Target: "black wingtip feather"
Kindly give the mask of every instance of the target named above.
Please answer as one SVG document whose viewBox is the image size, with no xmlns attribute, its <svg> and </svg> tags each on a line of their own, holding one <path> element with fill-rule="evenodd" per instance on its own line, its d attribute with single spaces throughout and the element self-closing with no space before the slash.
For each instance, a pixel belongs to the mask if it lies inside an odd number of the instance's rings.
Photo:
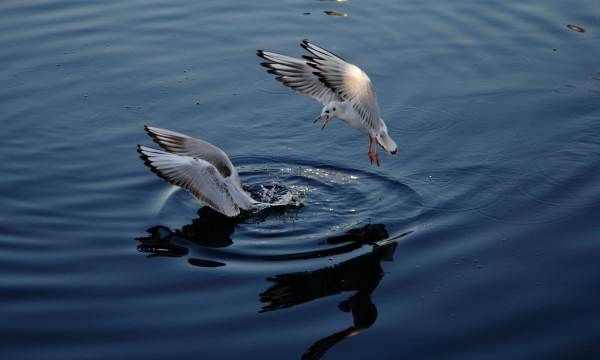
<svg viewBox="0 0 600 360">
<path fill-rule="evenodd" d="M 307 65 L 315 69 L 320 70 L 317 64 L 315 63 L 307 62 Z M 318 75 L 320 74 L 316 74 L 314 75 Z"/>
<path fill-rule="evenodd" d="M 139 143 L 137 146 L 137 151 L 140 155 L 140 157 L 148 168 L 160 178 L 166 181 L 175 185 L 180 186 L 179 184 L 174 182 L 173 180 L 169 179 L 156 168 L 149 158 L 144 152 L 141 145 Z"/>
<path fill-rule="evenodd" d="M 151 130 L 149 125 L 145 124 L 144 127 L 145 132 L 150 136 L 153 141 L 163 148 L 164 148 L 163 146 L 158 139 L 158 135 L 154 132 Z M 139 144 L 138 147 L 140 146 Z M 166 148 L 165 150 L 167 150 Z"/>
<path fill-rule="evenodd" d="M 262 66 L 268 69 L 278 70 L 273 67 L 273 65 L 276 63 L 270 63 L 264 62 L 260 64 Z"/>
<path fill-rule="evenodd" d="M 169 151 L 169 149 L 163 144 L 162 144 L 158 138 L 158 135 L 152 131 L 151 131 L 147 125 L 144 126 L 144 127 L 147 134 L 151 137 L 152 141 L 159 145 L 162 149 Z"/>
<path fill-rule="evenodd" d="M 310 43 L 307 39 L 304 39 L 301 44 L 302 48 L 319 58 L 323 59 L 320 55 L 315 53 L 316 52 L 310 49 L 309 50 L 309 46 L 314 46 L 321 49 L 339 59 L 345 62 L 346 62 L 346 60 L 340 56 L 331 51 L 324 48 L 318 45 Z M 321 52 L 319 51 L 317 50 L 317 52 Z"/>
</svg>

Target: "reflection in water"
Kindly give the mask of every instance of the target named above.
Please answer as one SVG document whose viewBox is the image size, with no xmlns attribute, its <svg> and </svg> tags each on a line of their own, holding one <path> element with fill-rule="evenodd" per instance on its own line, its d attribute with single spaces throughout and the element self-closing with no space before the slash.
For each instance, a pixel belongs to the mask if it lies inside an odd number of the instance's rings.
<svg viewBox="0 0 600 360">
<path fill-rule="evenodd" d="M 281 310 L 322 298 L 346 292 L 354 292 L 348 298 L 340 302 L 338 306 L 339 310 L 352 314 L 354 324 L 317 341 L 303 354 L 302 359 L 319 359 L 334 345 L 344 339 L 363 332 L 375 323 L 378 315 L 377 309 L 371 299 L 372 292 L 376 289 L 384 275 L 381 265 L 381 260 L 392 261 L 397 244 L 395 240 L 410 233 L 406 232 L 390 239 L 384 224 L 368 224 L 359 228 L 349 230 L 343 234 L 327 238 L 325 243 L 337 246 L 311 251 L 281 255 L 264 256 L 264 260 L 291 260 L 319 258 L 351 252 L 365 245 L 373 246 L 371 251 L 334 265 L 315 270 L 275 275 L 266 279 L 274 284 L 260 295 L 260 301 L 264 304 L 259 312 Z M 149 257 L 156 256 L 183 257 L 190 252 L 183 244 L 191 242 L 204 247 L 225 247 L 232 244 L 231 236 L 235 229 L 236 225 L 257 215 L 243 214 L 235 218 L 229 218 L 207 207 L 199 209 L 199 217 L 175 232 L 164 226 L 155 226 L 147 230 L 148 236 L 137 238 L 139 251 L 150 253 Z M 218 261 L 194 258 L 189 258 L 188 262 L 192 265 L 202 267 L 218 267 L 226 265 Z"/>
<path fill-rule="evenodd" d="M 177 244 L 178 242 L 187 241 L 201 246 L 215 248 L 227 247 L 233 243 L 230 237 L 234 233 L 236 225 L 247 219 L 251 215 L 248 213 L 243 213 L 236 217 L 228 217 L 217 212 L 206 206 L 198 210 L 198 218 L 194 219 L 191 224 L 184 225 L 182 228 L 174 231 L 162 225 L 152 227 L 147 230 L 148 236 L 136 238 L 139 242 L 137 248 L 139 251 L 149 253 L 149 257 L 159 256 L 180 257 L 187 255 L 189 251 L 187 247 Z M 225 264 L 217 261 L 191 258 L 187 261 L 192 265 L 203 267 L 211 267 L 224 266 Z"/>
<path fill-rule="evenodd" d="M 384 273 L 380 264 L 382 260 L 392 260 L 397 243 L 392 242 L 382 245 L 372 242 L 373 248 L 371 252 L 351 259 L 336 265 L 313 271 L 299 272 L 278 275 L 267 279 L 275 284 L 260 295 L 261 302 L 265 303 L 261 312 L 283 309 L 328 296 L 350 291 L 356 292 L 338 304 L 338 309 L 344 312 L 351 312 L 353 319 L 353 325 L 317 341 L 308 349 L 301 359 L 319 359 L 335 344 L 346 338 L 360 333 L 366 330 L 375 323 L 378 314 L 376 306 L 372 303 L 371 295 L 383 277 Z M 383 224 L 369 225 L 380 229 L 382 236 L 374 241 L 387 239 L 387 232 Z M 357 233 L 374 233 L 361 229 L 349 230 L 348 238 L 353 240 Z M 339 241 L 341 237 L 336 237 L 334 241 Z M 359 242 L 365 240 L 358 238 Z"/>
</svg>

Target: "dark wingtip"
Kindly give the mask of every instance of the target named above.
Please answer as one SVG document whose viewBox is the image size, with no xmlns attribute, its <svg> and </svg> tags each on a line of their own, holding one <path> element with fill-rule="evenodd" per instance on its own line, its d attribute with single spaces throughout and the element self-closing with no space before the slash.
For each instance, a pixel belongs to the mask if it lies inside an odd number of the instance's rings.
<svg viewBox="0 0 600 360">
<path fill-rule="evenodd" d="M 146 132 L 151 138 L 154 143 L 158 144 L 160 148 L 166 151 L 171 151 L 168 146 L 162 143 L 159 138 L 159 135 L 154 132 L 150 129 L 148 125 L 144 125 L 144 128 Z"/>
<path fill-rule="evenodd" d="M 143 152 L 142 147 L 142 145 L 138 144 L 137 147 L 137 151 L 141 160 L 145 163 L 144 164 L 152 169 L 152 166 L 147 155 Z"/>
<path fill-rule="evenodd" d="M 257 50 L 256 55 L 259 57 L 268 61 L 270 61 L 267 57 L 267 55 L 266 55 L 264 50 Z"/>
<path fill-rule="evenodd" d="M 139 156 L 144 162 L 147 166 L 152 167 L 149 160 L 148 155 L 143 152 L 142 145 L 138 144 L 137 147 L 137 152 L 138 152 L 140 156 Z"/>
<path fill-rule="evenodd" d="M 174 183 L 158 170 L 150 160 L 148 156 L 144 153 L 142 149 L 142 145 L 138 144 L 137 147 L 137 151 L 140 155 L 140 157 L 148 168 L 160 178 L 166 181 L 175 185 L 179 186 L 179 184 Z"/>
</svg>

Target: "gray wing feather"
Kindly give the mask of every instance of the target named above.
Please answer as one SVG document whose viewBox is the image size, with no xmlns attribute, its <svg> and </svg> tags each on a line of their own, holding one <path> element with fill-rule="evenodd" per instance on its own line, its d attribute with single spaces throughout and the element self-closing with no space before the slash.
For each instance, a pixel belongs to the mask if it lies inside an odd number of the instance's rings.
<svg viewBox="0 0 600 360">
<path fill-rule="evenodd" d="M 358 67 L 345 61 L 341 58 L 329 51 L 309 42 L 305 39 L 300 45 L 312 55 L 303 57 L 308 60 L 308 65 L 314 68 L 314 74 L 318 77 L 321 82 L 337 94 L 342 100 L 351 102 L 354 109 L 360 116 L 367 127 L 374 131 L 378 132 L 381 127 L 380 111 L 376 95 L 371 82 L 367 74 Z"/>
<path fill-rule="evenodd" d="M 190 192 L 201 201 L 216 211 L 230 217 L 237 216 L 240 212 L 240 208 L 236 202 L 231 192 L 235 190 L 230 188 L 222 175 L 214 165 L 202 159 L 186 155 L 180 155 L 138 145 L 138 151 L 147 166 L 160 177 L 172 184 L 183 188 Z"/>
<path fill-rule="evenodd" d="M 219 148 L 205 141 L 188 136 L 174 131 L 149 126 L 145 125 L 144 129 L 161 148 L 171 153 L 201 159 L 213 165 L 224 178 L 236 173 L 233 165 L 225 152 Z"/>
<path fill-rule="evenodd" d="M 276 75 L 276 79 L 291 88 L 315 99 L 324 105 L 334 100 L 341 100 L 338 95 L 324 84 L 314 72 L 314 68 L 309 65 L 306 60 L 266 51 L 258 50 L 257 55 L 267 61 L 260 64 L 267 68 L 269 73 Z"/>
</svg>

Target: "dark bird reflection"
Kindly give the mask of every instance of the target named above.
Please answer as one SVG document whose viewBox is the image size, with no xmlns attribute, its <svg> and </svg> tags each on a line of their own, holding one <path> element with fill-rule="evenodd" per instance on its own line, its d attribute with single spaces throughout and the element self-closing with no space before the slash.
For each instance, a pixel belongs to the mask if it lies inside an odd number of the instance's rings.
<svg viewBox="0 0 600 360">
<path fill-rule="evenodd" d="M 173 230 L 161 225 L 152 227 L 147 230 L 149 235 L 136 238 L 139 243 L 136 248 L 142 252 L 149 253 L 149 257 L 159 256 L 176 257 L 181 257 L 187 255 L 189 251 L 188 247 L 190 242 L 204 247 L 219 248 L 230 246 L 232 244 L 231 235 L 234 233 L 236 225 L 246 220 L 250 216 L 246 213 L 234 218 L 231 218 L 221 214 L 207 207 L 203 207 L 198 210 L 198 217 L 193 220 L 191 224 L 184 225 L 181 229 Z M 189 258 L 188 261 L 191 265 L 202 267 L 213 267 L 224 266 L 224 263 L 212 260 L 193 258 Z"/>
<path fill-rule="evenodd" d="M 324 242 L 336 246 L 318 250 L 291 254 L 266 256 L 264 260 L 285 260 L 319 258 L 351 252 L 366 245 L 372 246 L 371 251 L 334 265 L 316 270 L 281 274 L 267 278 L 273 285 L 260 295 L 260 300 L 263 304 L 260 313 L 274 311 L 288 308 L 322 298 L 346 292 L 353 292 L 350 296 L 338 304 L 338 310 L 352 314 L 352 325 L 317 341 L 303 354 L 302 359 L 319 359 L 334 345 L 344 339 L 363 332 L 375 323 L 378 315 L 377 309 L 371 298 L 371 294 L 376 289 L 384 275 L 380 261 L 392 261 L 397 244 L 395 240 L 410 233 L 405 233 L 390 239 L 384 224 L 370 224 L 348 231 L 341 235 L 327 238 Z M 225 247 L 232 244 L 231 236 L 234 232 L 236 225 L 255 215 L 244 215 L 234 218 L 224 216 L 207 207 L 199 209 L 199 216 L 192 223 L 174 231 L 164 226 L 155 226 L 147 230 L 147 236 L 137 238 L 139 251 L 149 253 L 149 257 L 157 256 L 182 257 L 188 255 L 190 242 L 205 247 Z M 220 267 L 226 264 L 214 260 L 194 258 L 187 258 L 191 265 L 202 267 Z"/>
<path fill-rule="evenodd" d="M 260 295 L 261 302 L 265 303 L 261 312 L 284 309 L 321 298 L 345 292 L 355 292 L 350 296 L 338 304 L 339 311 L 352 313 L 353 325 L 317 341 L 303 354 L 302 359 L 319 359 L 334 345 L 344 339 L 358 334 L 366 330 L 375 323 L 378 315 L 377 309 L 371 299 L 371 295 L 385 274 L 380 264 L 382 260 L 391 261 L 397 245 L 396 241 L 379 246 L 376 241 L 388 239 L 384 224 L 377 224 L 351 230 L 340 237 L 330 238 L 327 242 L 337 242 L 343 239 L 355 242 L 365 242 L 365 238 L 358 234 L 381 235 L 368 240 L 373 246 L 372 251 L 335 265 L 317 270 L 276 275 L 267 279 L 275 284 Z"/>
</svg>

